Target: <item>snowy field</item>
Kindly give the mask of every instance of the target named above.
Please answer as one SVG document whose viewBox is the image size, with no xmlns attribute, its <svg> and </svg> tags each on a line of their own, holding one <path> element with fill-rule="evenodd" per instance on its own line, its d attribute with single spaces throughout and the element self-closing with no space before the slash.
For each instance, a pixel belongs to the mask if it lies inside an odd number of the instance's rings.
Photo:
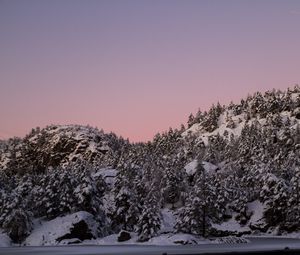
<svg viewBox="0 0 300 255">
<path fill-rule="evenodd" d="M 249 242 L 244 244 L 211 244 L 170 246 L 146 245 L 107 245 L 103 246 L 99 245 L 89 245 L 67 246 L 36 247 L 16 247 L 0 248 L 0 254 L 12 255 L 13 254 L 48 254 L 63 255 L 80 254 L 84 255 L 87 254 L 91 255 L 118 254 L 122 255 L 137 254 L 153 255 L 164 254 L 224 254 L 233 252 L 236 254 L 242 254 L 246 252 L 254 252 L 260 251 L 268 254 L 272 254 L 274 253 L 266 253 L 272 251 L 280 251 L 275 254 L 300 254 L 300 240 L 291 238 L 267 238 L 248 238 Z M 248 254 L 252 253 L 245 253 Z"/>
</svg>

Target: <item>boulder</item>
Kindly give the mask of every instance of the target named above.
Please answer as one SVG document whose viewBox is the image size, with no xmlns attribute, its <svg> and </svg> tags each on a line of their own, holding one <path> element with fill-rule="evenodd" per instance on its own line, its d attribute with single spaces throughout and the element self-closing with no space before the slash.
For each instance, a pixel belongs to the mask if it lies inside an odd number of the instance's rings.
<svg viewBox="0 0 300 255">
<path fill-rule="evenodd" d="M 123 231 L 119 231 L 121 232 L 119 233 L 117 238 L 118 242 L 122 242 L 127 241 L 131 239 L 131 236 L 129 232 L 122 230 Z"/>
<path fill-rule="evenodd" d="M 73 225 L 70 229 L 69 233 L 67 233 L 64 235 L 56 239 L 59 243 L 60 242 L 65 239 L 78 239 L 81 241 L 88 239 L 91 239 L 95 237 L 92 233 L 91 230 L 85 220 L 81 220 L 78 222 L 73 224 Z"/>
</svg>

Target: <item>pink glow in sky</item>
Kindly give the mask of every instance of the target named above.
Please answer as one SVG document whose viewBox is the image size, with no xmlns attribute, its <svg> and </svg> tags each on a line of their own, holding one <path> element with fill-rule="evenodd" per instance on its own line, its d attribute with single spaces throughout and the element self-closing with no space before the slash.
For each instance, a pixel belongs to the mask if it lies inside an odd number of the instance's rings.
<svg viewBox="0 0 300 255">
<path fill-rule="evenodd" d="M 167 1 L 130 1 L 126 0 L 92 1 L 75 1 L 1 0 L 0 5 L 0 139 L 16 136 L 23 136 L 36 126 L 44 127 L 49 124 L 78 124 L 96 126 L 108 132 L 112 131 L 132 141 L 145 141 L 151 139 L 155 133 L 166 130 L 170 127 L 175 128 L 186 122 L 188 115 L 200 108 L 205 110 L 213 103 L 220 102 L 224 104 L 238 100 L 258 90 L 263 91 L 274 88 L 283 89 L 300 82 L 300 1 L 254 1 Z"/>
</svg>

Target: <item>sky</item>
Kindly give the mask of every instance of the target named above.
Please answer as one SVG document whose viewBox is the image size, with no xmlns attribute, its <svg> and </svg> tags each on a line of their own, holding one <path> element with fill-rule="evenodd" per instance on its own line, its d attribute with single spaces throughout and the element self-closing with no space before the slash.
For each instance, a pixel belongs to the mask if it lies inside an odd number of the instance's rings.
<svg viewBox="0 0 300 255">
<path fill-rule="evenodd" d="M 204 1 L 180 0 L 107 0 L 89 1 L 67 0 L 0 0 L 0 139 L 16 136 L 23 136 L 34 127 L 44 127 L 50 124 L 77 124 L 94 126 L 107 132 L 112 132 L 136 142 L 151 140 L 156 133 L 185 124 L 189 114 L 197 112 L 198 108 L 206 110 L 214 103 L 227 104 L 231 101 L 237 102 L 249 94 L 274 88 L 283 90 L 300 82 L 300 1 L 282 0 L 220 1 L 210 0 Z"/>
</svg>

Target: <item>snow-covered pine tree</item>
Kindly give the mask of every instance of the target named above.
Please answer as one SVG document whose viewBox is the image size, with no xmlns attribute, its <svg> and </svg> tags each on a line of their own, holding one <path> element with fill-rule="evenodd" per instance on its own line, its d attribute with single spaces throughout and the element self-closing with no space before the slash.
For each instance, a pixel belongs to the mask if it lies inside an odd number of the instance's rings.
<svg viewBox="0 0 300 255">
<path fill-rule="evenodd" d="M 182 232 L 201 235 L 205 237 L 209 235 L 211 224 L 216 218 L 216 216 L 220 213 L 216 211 L 215 202 L 215 191 L 209 182 L 207 174 L 199 159 L 196 170 L 196 182 L 191 192 L 190 192 L 188 200 L 184 207 L 179 211 L 177 221 L 175 226 L 177 230 Z"/>
<path fill-rule="evenodd" d="M 193 192 L 190 192 L 190 193 L 185 205 L 185 206 L 180 209 L 177 215 L 177 219 L 175 227 L 176 228 L 178 232 L 188 233 L 192 234 L 203 235 L 203 230 L 202 232 L 204 222 L 203 221 L 203 213 L 199 197 L 196 196 Z"/>
<path fill-rule="evenodd" d="M 280 225 L 282 230 L 284 227 L 286 220 L 288 200 L 288 187 L 285 181 L 281 178 L 276 177 L 274 174 L 268 173 L 264 175 L 262 180 L 264 184 L 261 190 L 260 195 L 261 200 L 265 203 L 266 207 L 264 214 L 266 221 L 269 226 L 276 226 Z"/>
<path fill-rule="evenodd" d="M 226 188 L 224 184 L 224 178 L 226 177 L 221 174 L 217 173 L 211 177 L 211 184 L 212 188 L 214 191 L 213 195 L 213 199 L 215 207 L 214 210 L 215 210 L 213 220 L 216 222 L 221 222 L 228 216 L 227 213 L 227 207 L 229 204 L 230 200 L 229 193 Z"/>
<path fill-rule="evenodd" d="M 48 219 L 52 219 L 62 214 L 67 213 L 73 212 L 75 203 L 74 190 L 77 182 L 77 177 L 72 170 L 59 167 L 54 169 L 50 168 L 43 174 L 38 176 L 38 180 L 36 185 L 33 191 L 33 195 L 36 201 L 34 205 L 33 209 L 34 215 L 40 217 L 45 215 Z"/>
<path fill-rule="evenodd" d="M 74 184 L 70 183 L 70 189 L 74 189 L 73 194 L 74 192 L 74 206 L 76 210 L 83 210 L 91 213 L 96 216 L 99 212 L 102 204 L 101 198 L 103 195 L 103 190 L 100 190 L 92 176 L 93 166 L 84 162 L 78 161 L 73 165 L 69 166 L 69 172 L 73 169 L 74 173 L 74 177 L 76 177 L 76 185 L 74 188 Z M 97 178 L 99 183 L 104 183 L 104 181 L 100 181 L 101 176 Z M 65 192 L 65 196 L 69 193 Z M 68 197 L 64 200 L 68 201 Z"/>
<path fill-rule="evenodd" d="M 110 216 L 112 223 L 112 228 L 114 231 L 118 231 L 122 229 L 125 230 L 130 231 L 134 230 L 139 218 L 141 208 L 138 200 L 137 199 L 137 195 L 133 183 L 130 182 L 134 180 L 130 178 L 134 173 L 130 172 L 135 170 L 129 167 L 120 170 L 117 174 L 115 186 L 114 191 L 113 189 L 114 195 L 114 206 L 113 211 Z"/>
<path fill-rule="evenodd" d="M 162 188 L 161 193 L 162 191 L 163 202 L 166 204 L 172 204 L 173 207 L 175 203 L 179 201 L 180 197 L 181 190 L 179 188 L 181 182 L 183 181 L 178 174 L 178 173 L 175 168 L 167 167 L 165 170 L 162 181 Z"/>
<path fill-rule="evenodd" d="M 208 144 L 206 148 L 206 151 L 204 156 L 204 160 L 206 160 L 210 162 L 215 164 L 220 163 L 224 160 L 226 143 L 225 139 L 218 133 L 218 134 L 214 136 L 210 136 L 208 139 Z"/>
<path fill-rule="evenodd" d="M 138 241 L 143 242 L 149 240 L 149 239 L 157 234 L 159 230 L 161 225 L 160 214 L 160 209 L 158 201 L 158 197 L 159 195 L 157 191 L 153 188 L 148 194 L 141 214 L 139 220 L 137 224 L 137 229 L 136 229 L 139 236 Z"/>
<path fill-rule="evenodd" d="M 288 200 L 287 222 L 285 224 L 289 231 L 293 231 L 300 230 L 300 167 L 295 167 L 294 175 L 292 179 L 291 180 L 291 191 L 290 196 Z"/>
<path fill-rule="evenodd" d="M 202 127 L 208 132 L 213 132 L 218 126 L 218 121 L 221 114 L 223 113 L 224 109 L 218 102 L 217 105 L 212 105 L 207 114 L 203 119 L 202 123 Z"/>
<path fill-rule="evenodd" d="M 5 231 L 13 241 L 19 243 L 23 241 L 30 233 L 32 229 L 32 225 L 31 214 L 22 208 L 17 208 L 19 209 L 15 209 L 8 215 L 3 224 L 3 228 Z"/>
<path fill-rule="evenodd" d="M 190 128 L 195 122 L 194 123 L 195 119 L 195 118 L 193 114 L 192 113 L 189 115 L 188 122 L 188 128 Z"/>
</svg>

